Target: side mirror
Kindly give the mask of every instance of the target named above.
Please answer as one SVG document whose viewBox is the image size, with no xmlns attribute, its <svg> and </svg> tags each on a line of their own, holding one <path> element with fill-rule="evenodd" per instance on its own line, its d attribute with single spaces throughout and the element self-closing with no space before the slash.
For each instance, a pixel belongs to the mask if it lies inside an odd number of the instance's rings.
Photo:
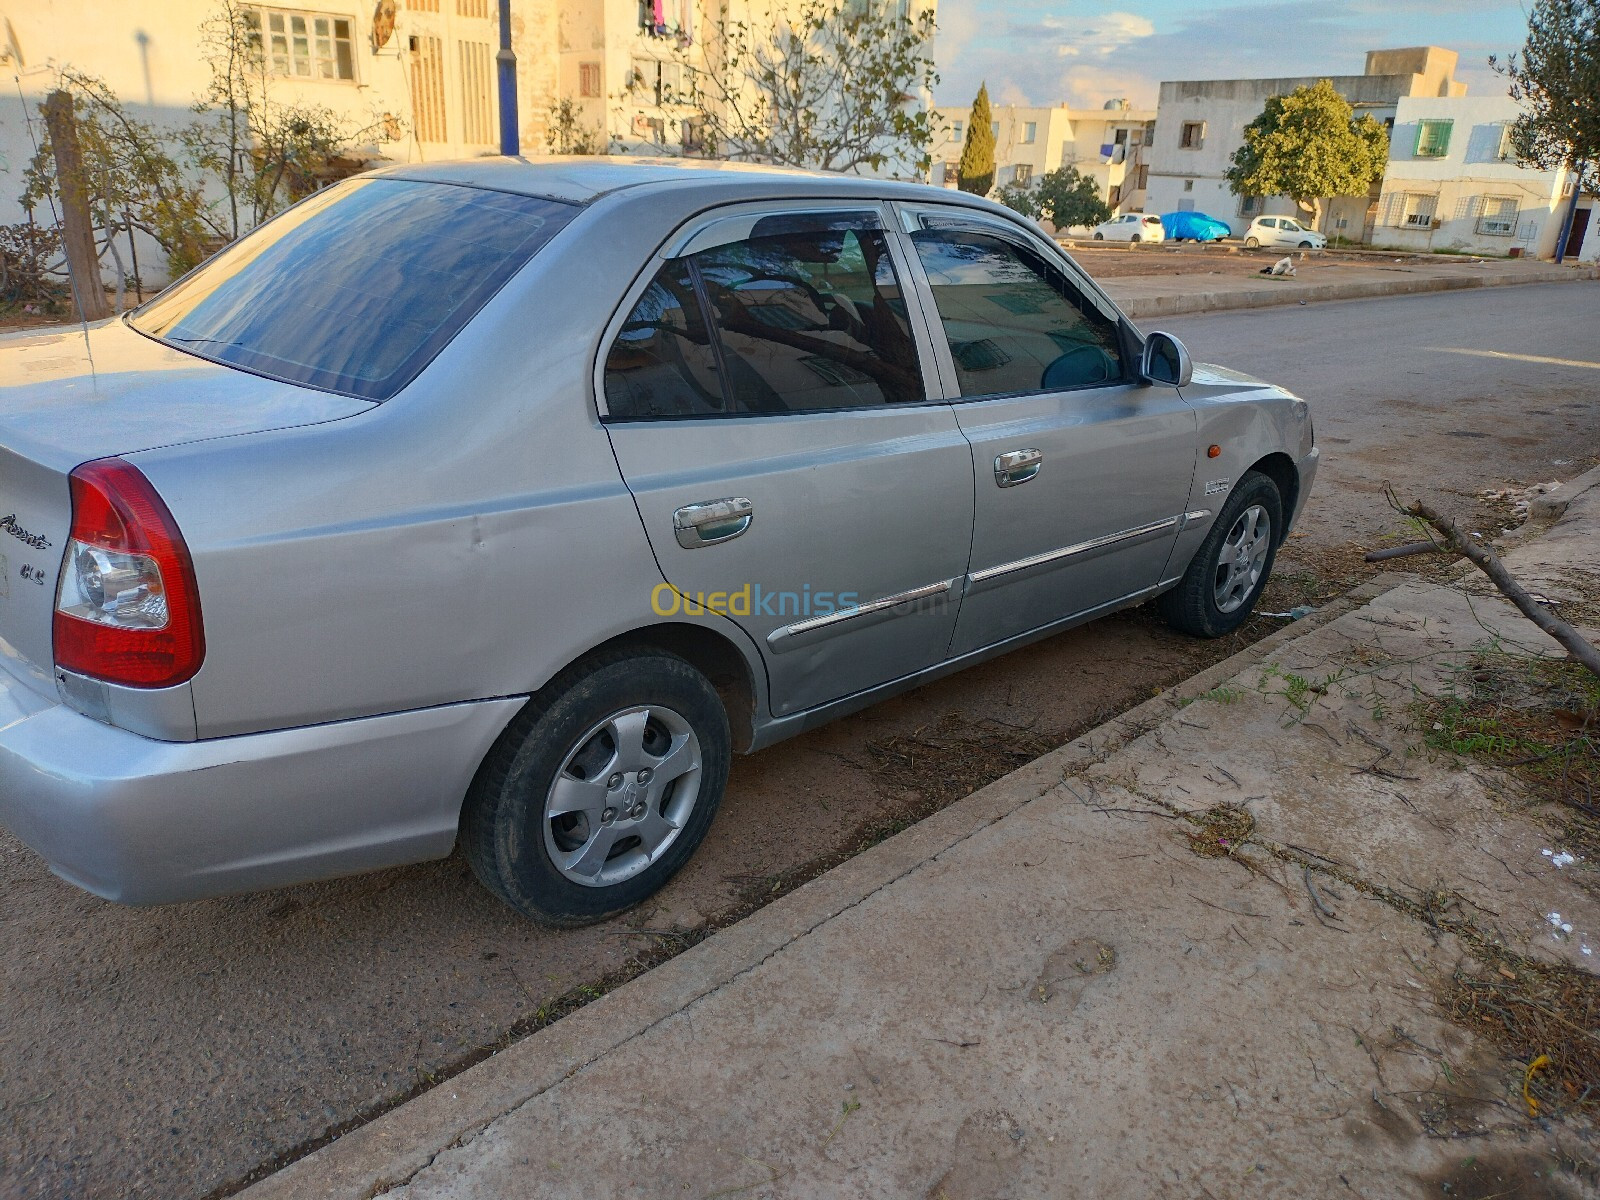
<svg viewBox="0 0 1600 1200">
<path fill-rule="evenodd" d="M 1142 377 L 1149 382 L 1182 388 L 1188 385 L 1192 378 L 1192 361 L 1187 350 L 1177 338 L 1167 333 L 1156 331 L 1146 337 L 1140 368 Z"/>
</svg>

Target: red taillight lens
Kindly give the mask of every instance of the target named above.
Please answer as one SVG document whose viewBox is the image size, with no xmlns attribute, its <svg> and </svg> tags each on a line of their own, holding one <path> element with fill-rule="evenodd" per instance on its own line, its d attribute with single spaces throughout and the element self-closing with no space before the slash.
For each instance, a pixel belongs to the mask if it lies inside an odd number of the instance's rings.
<svg viewBox="0 0 1600 1200">
<path fill-rule="evenodd" d="M 131 464 L 113 457 L 82 464 L 69 477 L 73 520 L 62 566 L 54 619 L 54 659 L 59 668 L 121 685 L 149 688 L 171 687 L 193 678 L 204 658 L 204 642 L 198 590 L 190 555 L 172 515 L 145 476 Z"/>
</svg>

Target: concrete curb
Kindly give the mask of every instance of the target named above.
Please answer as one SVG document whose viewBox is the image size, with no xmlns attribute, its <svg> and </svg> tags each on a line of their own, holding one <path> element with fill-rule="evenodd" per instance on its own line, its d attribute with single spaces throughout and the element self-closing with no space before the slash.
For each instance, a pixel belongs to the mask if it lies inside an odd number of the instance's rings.
<svg viewBox="0 0 1600 1200">
<path fill-rule="evenodd" d="M 1375 281 L 1311 284 L 1284 283 L 1257 290 L 1222 288 L 1212 292 L 1177 294 L 1123 299 L 1118 296 L 1118 279 L 1105 280 L 1103 287 L 1130 318 L 1137 319 L 1234 309 L 1266 307 L 1298 302 L 1311 303 L 1493 287 L 1573 282 L 1600 279 L 1600 267 L 1555 268 L 1511 277 L 1500 275 L 1431 277 Z"/>
<path fill-rule="evenodd" d="M 1564 483 L 1558 491 L 1533 498 L 1529 506 L 1529 519 L 1544 522 L 1557 520 L 1564 514 L 1571 501 L 1586 491 L 1600 485 L 1600 467 L 1596 467 Z"/>
<path fill-rule="evenodd" d="M 760 966 L 768 958 L 957 844 L 1054 789 L 1064 774 L 1105 759 L 1174 711 L 1238 673 L 1273 656 L 1286 645 L 1404 582 L 1396 575 L 1380 575 L 1313 614 L 1291 624 L 850 860 L 631 982 L 238 1193 L 245 1200 L 367 1200 L 412 1178 L 446 1148 L 468 1141 L 492 1121 L 552 1087 L 690 1005 Z"/>
</svg>

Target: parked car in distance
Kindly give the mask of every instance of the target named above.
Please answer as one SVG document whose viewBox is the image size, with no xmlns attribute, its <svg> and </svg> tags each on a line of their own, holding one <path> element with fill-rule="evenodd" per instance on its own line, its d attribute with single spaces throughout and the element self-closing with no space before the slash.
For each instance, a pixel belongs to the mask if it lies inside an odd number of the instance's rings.
<svg viewBox="0 0 1600 1200">
<path fill-rule="evenodd" d="M 1116 217 L 1093 228 L 1091 234 L 1093 240 L 1105 240 L 1156 243 L 1164 241 L 1162 218 L 1154 214 L 1128 213 Z"/>
<path fill-rule="evenodd" d="M 1326 249 L 1327 241 L 1325 236 L 1302 225 L 1292 217 L 1282 216 L 1255 217 L 1245 234 L 1245 246 L 1252 248 L 1259 246 L 1275 247 L 1290 246 L 1308 249 Z"/>
<path fill-rule="evenodd" d="M 1221 241 L 1232 234 L 1230 226 L 1203 213 L 1188 211 L 1179 211 L 1160 215 L 1165 239 L 1177 241 L 1191 240 L 1197 242 Z"/>
<path fill-rule="evenodd" d="M 447 856 L 459 842 L 481 882 L 519 912 L 560 925 L 597 920 L 645 899 L 680 868 L 708 831 L 735 752 L 750 752 L 896 693 L 1121 608 L 1154 599 L 1171 625 L 1200 637 L 1227 634 L 1248 617 L 1311 487 L 1319 457 L 1307 404 L 1280 387 L 1193 363 L 1175 337 L 1140 331 L 1039 228 L 996 203 L 923 185 L 700 162 L 580 162 L 494 159 L 390 167 L 327 187 L 226 249 L 125 319 L 0 338 L 0 776 L 0 821 L 71 883 L 123 903 L 167 902 L 290 884 Z"/>
</svg>

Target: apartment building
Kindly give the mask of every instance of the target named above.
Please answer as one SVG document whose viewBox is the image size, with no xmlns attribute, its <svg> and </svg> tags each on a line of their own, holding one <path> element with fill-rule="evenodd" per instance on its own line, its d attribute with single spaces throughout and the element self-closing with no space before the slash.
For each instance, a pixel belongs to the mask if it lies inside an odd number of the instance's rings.
<svg viewBox="0 0 1600 1200">
<path fill-rule="evenodd" d="M 1073 109 L 1063 105 L 1046 108 L 1002 106 L 991 109 L 996 143 L 996 188 L 1014 183 L 1027 186 L 1046 173 L 1068 165 L 1095 179 L 1102 197 L 1116 211 L 1143 211 L 1148 152 L 1156 113 L 1151 110 L 1134 109 L 1124 100 L 1111 100 L 1099 109 Z M 955 188 L 959 162 L 970 118 L 970 108 L 943 106 L 935 108 L 937 133 L 932 150 L 934 183 Z"/>
<path fill-rule="evenodd" d="M 1453 78 L 1459 55 L 1449 50 L 1431 46 L 1369 51 L 1363 75 L 1162 82 L 1156 112 L 1156 133 L 1149 154 L 1148 211 L 1200 211 L 1226 223 L 1241 235 L 1255 216 L 1279 214 L 1308 218 L 1288 197 L 1241 197 L 1234 194 L 1225 176 L 1235 151 L 1243 144 L 1245 127 L 1263 111 L 1267 100 L 1328 78 L 1359 114 L 1369 114 L 1389 127 L 1395 123 L 1398 105 L 1403 97 L 1443 99 L 1465 96 L 1466 84 Z M 1323 233 L 1362 241 L 1375 215 L 1376 192 L 1372 196 L 1340 198 L 1325 207 Z"/>
<path fill-rule="evenodd" d="M 1552 256 L 1571 189 L 1569 171 L 1544 171 L 1517 165 L 1510 147 L 1510 127 L 1520 109 L 1509 97 L 1489 97 L 1403 97 L 1398 102 L 1385 178 L 1367 240 L 1376 245 L 1411 250 L 1448 250 L 1482 254 Z M 1571 241 L 1576 250 L 1585 229 Z M 1587 225 L 1588 210 L 1579 210 Z"/>
</svg>

